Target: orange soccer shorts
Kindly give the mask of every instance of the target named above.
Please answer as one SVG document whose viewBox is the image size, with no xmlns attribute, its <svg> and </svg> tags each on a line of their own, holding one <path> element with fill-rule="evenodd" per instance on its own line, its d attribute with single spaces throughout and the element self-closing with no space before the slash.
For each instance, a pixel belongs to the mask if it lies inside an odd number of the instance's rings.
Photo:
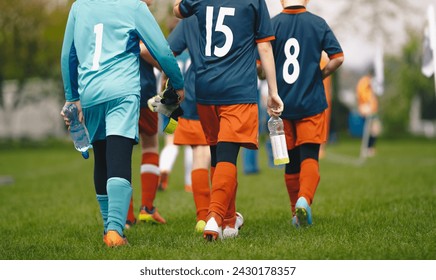
<svg viewBox="0 0 436 280">
<path fill-rule="evenodd" d="M 179 117 L 177 127 L 174 134 L 174 145 L 191 145 L 195 146 L 200 145 L 207 145 L 206 137 L 205 136 L 201 124 L 199 120 L 192 120 Z"/>
<path fill-rule="evenodd" d="M 141 109 L 140 107 L 139 127 L 139 131 L 141 134 L 143 133 L 149 136 L 151 136 L 155 135 L 158 131 L 158 113 L 154 112 L 153 112 L 147 107 L 142 107 Z"/>
<path fill-rule="evenodd" d="M 240 143 L 243 147 L 251 149 L 258 149 L 258 104 L 245 104 L 223 105 L 206 105 L 198 104 L 197 107 L 201 123 L 208 145 L 217 145 L 218 142 L 225 142 Z"/>
<path fill-rule="evenodd" d="M 327 138 L 327 125 L 325 119 L 327 116 L 325 110 L 322 113 L 312 116 L 298 120 L 291 120 L 283 119 L 284 123 L 284 127 L 286 138 L 287 149 L 290 150 L 302 144 L 306 143 L 310 143 L 321 144 L 326 142 Z"/>
</svg>

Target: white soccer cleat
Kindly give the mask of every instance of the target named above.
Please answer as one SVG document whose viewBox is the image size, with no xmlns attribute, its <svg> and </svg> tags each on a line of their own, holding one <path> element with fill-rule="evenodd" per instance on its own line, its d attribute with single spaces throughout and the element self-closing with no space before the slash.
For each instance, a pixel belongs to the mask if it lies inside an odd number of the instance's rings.
<svg viewBox="0 0 436 280">
<path fill-rule="evenodd" d="M 227 239 L 234 238 L 238 236 L 238 231 L 239 233 L 238 229 L 229 227 L 230 226 L 226 226 L 226 227 L 223 231 L 223 239 Z"/>
<path fill-rule="evenodd" d="M 223 238 L 222 232 L 222 228 L 223 227 L 219 226 L 214 217 L 211 217 L 207 222 L 204 228 L 203 235 L 204 238 L 208 241 L 212 241 Z"/>
<path fill-rule="evenodd" d="M 244 219 L 241 213 L 237 212 L 236 213 L 236 218 L 235 227 L 239 230 L 241 229 L 244 223 Z"/>
<path fill-rule="evenodd" d="M 241 213 L 237 212 L 236 213 L 236 217 L 234 220 L 234 225 L 231 220 L 231 218 L 228 222 L 230 223 L 226 225 L 224 230 L 223 231 L 223 239 L 234 238 L 238 236 L 239 231 L 243 225 L 244 223 L 244 219 Z"/>
</svg>

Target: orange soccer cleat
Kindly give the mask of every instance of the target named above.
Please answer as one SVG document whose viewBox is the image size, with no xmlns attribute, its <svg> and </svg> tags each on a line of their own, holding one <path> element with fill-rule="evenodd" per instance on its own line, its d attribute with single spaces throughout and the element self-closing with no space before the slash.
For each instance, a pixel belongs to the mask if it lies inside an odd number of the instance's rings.
<svg viewBox="0 0 436 280">
<path fill-rule="evenodd" d="M 128 244 L 127 238 L 123 236 L 120 236 L 118 232 L 114 230 L 110 230 L 104 235 L 103 240 L 108 247 L 116 247 L 123 246 Z"/>
</svg>

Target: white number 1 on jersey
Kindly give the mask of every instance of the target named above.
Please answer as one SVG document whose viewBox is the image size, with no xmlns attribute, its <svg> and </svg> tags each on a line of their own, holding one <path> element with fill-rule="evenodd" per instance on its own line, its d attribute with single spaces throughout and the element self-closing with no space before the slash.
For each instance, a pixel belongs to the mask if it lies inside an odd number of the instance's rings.
<svg viewBox="0 0 436 280">
<path fill-rule="evenodd" d="M 95 39 L 95 49 L 93 59 L 93 64 L 91 70 L 98 70 L 100 66 L 100 60 L 102 48 L 102 42 L 103 28 L 103 24 L 101 23 L 94 25 L 94 33 L 96 34 Z"/>
</svg>

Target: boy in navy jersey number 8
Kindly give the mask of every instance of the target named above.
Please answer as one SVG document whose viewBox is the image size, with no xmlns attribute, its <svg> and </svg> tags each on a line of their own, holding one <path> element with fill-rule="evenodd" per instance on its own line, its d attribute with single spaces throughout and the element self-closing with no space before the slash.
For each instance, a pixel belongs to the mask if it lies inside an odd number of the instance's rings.
<svg viewBox="0 0 436 280">
<path fill-rule="evenodd" d="M 277 74 L 277 82 L 279 94 L 285 105 L 285 109 L 282 114 L 290 160 L 285 169 L 285 181 L 290 199 L 293 216 L 292 222 L 294 226 L 298 227 L 312 224 L 311 204 L 320 179 L 318 158 L 320 146 L 327 138 L 327 128 L 325 123 L 327 103 L 323 84 L 323 80 L 335 71 L 343 63 L 343 52 L 339 43 L 325 20 L 305 10 L 309 0 L 281 0 L 284 10 L 278 15 L 272 19 L 276 40 L 272 43 Z M 327 53 L 330 60 L 324 68 L 320 69 L 320 63 L 322 51 Z"/>
<path fill-rule="evenodd" d="M 229 224 L 234 227 L 236 219 L 235 203 L 237 184 L 237 171 L 236 162 L 239 150 L 241 146 L 252 149 L 258 149 L 258 116 L 257 93 L 257 78 L 255 48 L 257 44 L 269 87 L 268 106 L 268 113 L 275 116 L 279 116 L 283 109 L 283 103 L 277 93 L 274 61 L 272 53 L 270 41 L 274 39 L 270 21 L 270 17 L 264 0 L 223 0 L 219 1 L 207 0 L 175 0 L 174 7 L 174 14 L 180 18 L 188 17 L 193 15 L 197 16 L 200 33 L 200 45 L 199 62 L 196 71 L 196 83 L 195 88 L 199 117 L 208 143 L 211 147 L 212 183 L 211 200 L 203 236 L 210 241 L 222 237 L 222 228 Z"/>
</svg>

